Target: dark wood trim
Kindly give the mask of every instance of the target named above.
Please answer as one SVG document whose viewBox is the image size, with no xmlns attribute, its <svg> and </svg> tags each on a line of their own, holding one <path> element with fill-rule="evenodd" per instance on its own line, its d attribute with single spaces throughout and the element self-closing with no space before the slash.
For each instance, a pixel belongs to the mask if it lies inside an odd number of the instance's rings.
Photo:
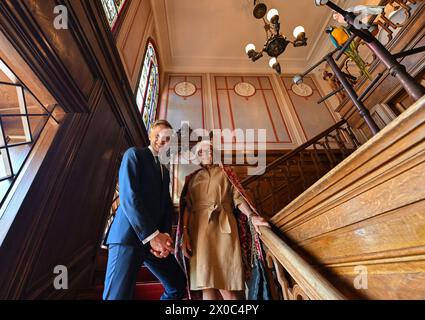
<svg viewBox="0 0 425 320">
<path fill-rule="evenodd" d="M 29 11 L 24 2 L 10 1 L 0 1 L 0 18 L 1 20 L 0 29 L 5 35 L 26 62 L 30 65 L 49 91 L 56 99 L 66 112 L 87 112 L 88 106 L 85 98 L 75 81 L 71 76 L 58 55 L 53 51 L 51 46 Z M 36 34 L 36 37 L 30 36 Z"/>
<path fill-rule="evenodd" d="M 42 241 L 43 235 L 48 227 L 48 222 L 55 209 L 48 206 L 59 202 L 59 193 L 52 190 L 62 190 L 66 182 L 66 178 L 62 173 L 66 173 L 69 171 L 61 169 L 70 165 L 70 163 L 62 165 L 61 161 L 71 161 L 75 156 L 75 136 L 71 138 L 73 132 L 78 132 L 81 124 L 85 122 L 84 119 L 88 116 L 84 114 L 77 114 L 74 116 L 66 116 L 51 148 L 52 151 L 46 156 L 40 172 L 50 172 L 42 178 L 39 173 L 34 183 L 45 186 L 43 191 L 36 192 L 31 196 L 39 201 L 39 209 L 30 213 L 27 209 L 31 208 L 31 201 L 26 200 L 19 210 L 17 217 L 0 249 L 0 256 L 8 261 L 8 265 L 15 265 L 11 270 L 3 270 L 4 264 L 0 265 L 0 269 L 5 278 L 0 279 L 0 297 L 15 299 L 19 299 L 25 287 L 26 280 L 30 273 L 33 261 Z M 53 163 L 57 163 L 56 168 L 46 168 L 47 163 Z M 9 284 L 2 284 L 4 280 L 9 280 Z M 67 143 L 63 143 L 61 148 L 58 144 L 67 140 Z M 54 154 L 53 150 L 61 150 Z M 66 133 L 68 133 L 68 139 L 66 139 Z"/>
<path fill-rule="evenodd" d="M 127 14 L 132 3 L 132 0 L 123 0 L 125 1 L 116 21 L 111 30 L 115 40 L 116 40 L 127 15 Z M 141 0 L 136 0 L 139 1 Z"/>
<path fill-rule="evenodd" d="M 68 264 L 67 263 L 69 285 L 70 289 L 77 286 L 79 278 L 88 276 L 88 272 L 91 268 L 88 262 L 93 260 L 93 255 L 94 249 L 92 244 L 89 243 L 74 254 L 74 256 Z M 41 297 L 49 297 L 49 299 L 53 298 L 56 296 L 68 296 L 71 292 L 67 290 L 64 292 L 60 292 L 52 289 L 53 285 L 53 280 L 55 276 L 52 268 L 51 272 L 49 272 L 37 282 L 33 283 L 33 288 L 26 288 L 27 292 L 28 299 L 33 300 L 39 299 Z"/>
<path fill-rule="evenodd" d="M 38 12 L 30 12 L 28 2 L 0 1 L 0 29 L 47 89 L 54 97 L 66 113 L 60 127 L 24 200 L 17 210 L 17 215 L 0 249 L 0 275 L 0 299 L 13 299 L 57 298 L 69 296 L 52 292 L 48 280 L 51 271 L 47 264 L 59 261 L 65 265 L 76 265 L 78 274 L 73 290 L 89 283 L 104 226 L 108 215 L 121 153 L 129 146 L 145 146 L 148 142 L 147 133 L 138 118 L 133 95 L 109 26 L 103 25 L 98 1 L 43 0 L 43 5 Z M 79 207 L 69 202 L 71 192 L 78 194 L 80 186 L 76 172 L 83 172 L 86 165 L 91 175 L 97 170 L 90 153 L 97 150 L 97 158 L 102 157 L 103 165 L 102 172 L 108 172 L 96 186 L 96 203 L 89 194 L 77 195 L 79 205 L 88 205 L 95 210 L 88 215 Z M 54 42 L 44 34 L 39 22 L 44 20 L 40 15 L 53 13 L 41 11 L 58 4 L 67 5 L 70 19 L 70 29 L 57 34 Z M 68 70 L 66 51 L 56 49 L 66 47 L 71 38 L 76 59 L 81 59 L 81 64 L 89 67 L 83 71 L 90 74 L 92 82 L 83 90 L 78 77 L 78 70 Z M 77 247 L 72 245 L 59 256 L 47 253 L 53 238 L 83 236 Z M 74 225 L 69 234 L 58 234 L 54 224 L 68 225 L 67 219 L 76 214 L 82 225 L 91 223 L 90 233 L 79 235 L 79 225 Z M 94 126 L 101 126 L 108 138 L 98 148 Z M 102 122 L 103 117 L 111 122 L 109 126 Z M 69 203 L 69 208 L 64 208 L 64 203 Z M 90 183 L 86 178 L 86 187 Z"/>
<path fill-rule="evenodd" d="M 132 145 L 144 146 L 148 144 L 149 139 L 136 107 L 136 98 L 132 92 L 131 87 L 114 40 L 107 21 L 102 24 L 102 18 L 103 7 L 99 1 L 82 1 L 74 10 L 75 20 L 80 21 L 80 27 L 79 38 L 85 38 L 89 47 L 93 47 L 93 41 L 88 41 L 85 30 L 89 26 L 96 39 L 96 43 L 104 56 L 103 60 L 110 67 L 106 70 L 100 66 L 99 57 L 90 49 L 92 58 L 101 70 L 100 73 L 103 78 L 107 78 L 114 81 L 108 81 L 104 84 L 107 88 L 107 92 L 114 101 L 114 111 L 126 132 L 126 139 L 132 140 L 137 136 L 137 140 L 132 141 Z M 90 26 L 82 25 L 82 19 L 80 17 L 83 13 L 87 15 L 87 22 Z M 75 2 L 68 0 L 63 0 L 67 2 L 69 7 L 76 6 Z M 114 96 L 119 93 L 121 96 Z M 132 127 L 128 126 L 131 122 Z M 104 29 L 99 27 L 103 25 Z"/>
</svg>

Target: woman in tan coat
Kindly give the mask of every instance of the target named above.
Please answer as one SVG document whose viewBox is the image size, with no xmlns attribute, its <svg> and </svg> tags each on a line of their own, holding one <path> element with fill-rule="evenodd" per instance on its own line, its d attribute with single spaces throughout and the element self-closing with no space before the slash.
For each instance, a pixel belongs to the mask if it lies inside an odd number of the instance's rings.
<svg viewBox="0 0 425 320">
<path fill-rule="evenodd" d="M 188 278 L 191 291 L 202 291 L 204 300 L 217 300 L 219 292 L 224 300 L 236 300 L 241 298 L 239 294 L 245 290 L 245 276 L 242 250 L 237 217 L 233 214 L 235 207 L 247 217 L 259 234 L 259 226 L 268 226 L 267 222 L 261 217 L 254 213 L 253 209 L 241 192 L 232 182 L 223 166 L 213 164 L 213 148 L 209 142 L 201 142 L 196 148 L 199 161 L 202 168 L 192 175 L 185 188 L 184 200 L 185 204 L 183 212 L 182 225 L 183 231 L 181 245 L 182 252 L 188 260 Z"/>
</svg>

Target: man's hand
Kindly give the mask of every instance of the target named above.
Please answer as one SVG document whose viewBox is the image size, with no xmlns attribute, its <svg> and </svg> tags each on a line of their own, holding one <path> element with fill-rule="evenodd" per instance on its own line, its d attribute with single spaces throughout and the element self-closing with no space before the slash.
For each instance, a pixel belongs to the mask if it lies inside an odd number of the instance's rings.
<svg viewBox="0 0 425 320">
<path fill-rule="evenodd" d="M 151 253 L 155 255 L 156 257 L 161 258 L 167 258 L 170 253 L 174 251 L 173 245 L 173 241 L 170 236 L 170 235 L 162 233 L 160 233 L 154 238 L 150 241 L 151 248 Z"/>
</svg>

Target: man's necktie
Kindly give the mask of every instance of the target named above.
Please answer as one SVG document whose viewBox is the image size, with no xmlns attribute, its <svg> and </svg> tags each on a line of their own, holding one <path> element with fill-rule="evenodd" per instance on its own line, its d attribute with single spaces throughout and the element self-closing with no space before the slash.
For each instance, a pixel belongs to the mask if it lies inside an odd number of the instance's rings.
<svg viewBox="0 0 425 320">
<path fill-rule="evenodd" d="M 159 160 L 159 157 L 157 156 L 154 157 L 155 159 L 156 168 L 162 182 L 163 177 L 162 174 L 162 169 L 161 164 Z"/>
</svg>

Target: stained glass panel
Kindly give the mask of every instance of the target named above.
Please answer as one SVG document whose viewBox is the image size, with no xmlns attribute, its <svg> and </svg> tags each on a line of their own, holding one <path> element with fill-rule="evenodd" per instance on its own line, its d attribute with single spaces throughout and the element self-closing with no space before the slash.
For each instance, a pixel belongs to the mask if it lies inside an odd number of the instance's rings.
<svg viewBox="0 0 425 320">
<path fill-rule="evenodd" d="M 149 132 L 152 123 L 155 121 L 156 117 L 159 94 L 159 78 L 158 65 L 156 53 L 153 45 L 149 42 L 147 48 L 137 92 L 136 100 L 139 111 L 141 112 L 144 124 L 148 132 Z"/>
<path fill-rule="evenodd" d="M 120 12 L 125 4 L 126 0 L 101 0 L 106 16 L 111 27 L 114 25 L 118 17 Z"/>
</svg>

